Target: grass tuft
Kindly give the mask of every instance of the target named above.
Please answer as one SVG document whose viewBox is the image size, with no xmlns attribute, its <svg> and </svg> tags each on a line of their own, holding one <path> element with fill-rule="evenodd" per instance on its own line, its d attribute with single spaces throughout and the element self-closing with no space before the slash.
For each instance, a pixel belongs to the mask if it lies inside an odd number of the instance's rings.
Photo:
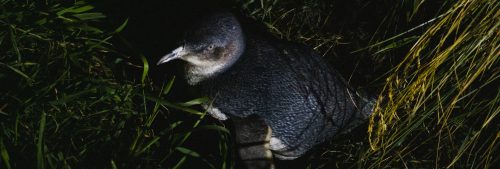
<svg viewBox="0 0 500 169">
<path fill-rule="evenodd" d="M 375 11 L 386 15 L 368 17 L 378 26 L 372 28 L 354 24 L 351 30 L 339 30 L 328 26 L 340 19 L 331 13 L 343 12 L 346 16 L 350 13 L 341 9 L 344 3 L 336 1 L 309 0 L 300 2 L 268 1 L 242 1 L 243 9 L 255 18 L 264 22 L 275 35 L 310 45 L 327 57 L 338 58 L 338 54 L 330 51 L 342 51 L 339 47 L 344 43 L 355 47 L 347 55 L 360 56 L 361 59 L 370 59 L 376 64 L 384 64 L 386 68 L 374 68 L 374 72 L 370 85 L 380 86 L 377 105 L 368 125 L 363 131 L 368 133 L 368 140 L 348 141 L 352 135 L 336 140 L 322 153 L 313 153 L 309 167 L 341 166 L 363 168 L 490 168 L 499 161 L 498 143 L 499 127 L 497 123 L 500 110 L 498 82 L 500 77 L 498 69 L 499 27 L 499 5 L 492 0 L 427 2 L 418 0 L 397 2 L 378 2 L 381 4 L 392 3 L 386 11 Z M 370 6 L 381 7 L 369 2 L 350 2 L 360 7 L 358 13 L 369 13 Z M 371 32 L 371 37 L 361 37 L 354 35 L 356 27 L 366 33 Z M 350 26 L 344 22 L 334 26 Z M 345 18 L 358 19 L 356 14 Z M 363 18 L 355 21 L 363 22 Z M 362 41 L 370 42 L 363 45 Z"/>
<path fill-rule="evenodd" d="M 174 78 L 166 82 L 162 91 L 155 86 L 149 76 L 149 60 L 141 53 L 129 56 L 123 54 L 117 50 L 111 40 L 127 27 L 128 20 L 124 20 L 116 27 L 106 26 L 106 16 L 92 4 L 81 0 L 71 2 L 56 0 L 42 1 L 26 1 L 0 0 L 0 7 L 0 94 L 0 168 L 156 168 L 160 166 L 174 166 L 183 167 L 186 163 L 177 163 L 182 160 L 200 162 L 214 166 L 224 165 L 229 167 L 227 152 L 228 147 L 224 141 L 221 153 L 225 155 L 224 159 L 214 159 L 200 154 L 185 145 L 191 141 L 191 135 L 206 126 L 204 119 L 205 113 L 194 108 L 202 103 L 203 98 L 184 103 L 175 103 L 162 99 L 169 94 L 174 85 Z M 222 139 L 227 139 L 227 131 L 216 131 Z"/>
</svg>

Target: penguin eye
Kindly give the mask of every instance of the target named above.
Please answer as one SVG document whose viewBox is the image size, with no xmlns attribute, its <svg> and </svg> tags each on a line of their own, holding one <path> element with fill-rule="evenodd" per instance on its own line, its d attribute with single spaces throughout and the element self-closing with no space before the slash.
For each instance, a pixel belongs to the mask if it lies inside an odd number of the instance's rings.
<svg viewBox="0 0 500 169">
<path fill-rule="evenodd" d="M 213 50 L 215 46 L 212 44 L 208 46 L 207 46 L 206 50 Z"/>
</svg>

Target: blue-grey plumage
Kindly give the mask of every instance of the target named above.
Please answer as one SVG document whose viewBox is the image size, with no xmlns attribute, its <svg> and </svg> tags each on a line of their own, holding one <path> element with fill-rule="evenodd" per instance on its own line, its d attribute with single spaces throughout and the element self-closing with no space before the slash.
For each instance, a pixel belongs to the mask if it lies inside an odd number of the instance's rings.
<svg viewBox="0 0 500 169">
<path fill-rule="evenodd" d="M 223 120 L 233 117 L 243 118 L 254 115 L 262 118 L 271 129 L 270 149 L 273 150 L 274 156 L 281 159 L 293 159 L 299 157 L 315 145 L 325 141 L 342 132 L 349 130 L 367 118 L 373 109 L 373 99 L 361 97 L 355 90 L 351 89 L 339 74 L 333 69 L 317 54 L 311 49 L 306 46 L 255 33 L 244 33 L 237 19 L 231 13 L 219 13 L 208 17 L 201 22 L 188 33 L 183 45 L 161 59 L 158 64 L 164 63 L 174 59 L 182 59 L 187 61 L 186 70 L 186 76 L 190 84 L 199 86 L 204 94 L 213 100 L 212 105 L 206 105 L 207 110 L 216 118 Z"/>
</svg>

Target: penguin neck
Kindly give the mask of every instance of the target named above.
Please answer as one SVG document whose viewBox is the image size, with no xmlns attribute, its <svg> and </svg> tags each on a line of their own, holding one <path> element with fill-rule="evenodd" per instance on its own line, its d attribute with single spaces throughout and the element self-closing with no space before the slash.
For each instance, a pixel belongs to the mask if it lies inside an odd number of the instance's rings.
<svg viewBox="0 0 500 169">
<path fill-rule="evenodd" d="M 245 50 L 245 40 L 243 36 L 241 36 L 228 45 L 225 50 L 228 51 L 217 61 L 213 62 L 213 64 L 207 65 L 196 65 L 189 63 L 185 66 L 186 77 L 188 84 L 192 85 L 196 85 L 206 80 L 215 78 L 226 71 L 230 68 L 235 65 L 236 62 L 240 59 L 243 54 Z"/>
</svg>

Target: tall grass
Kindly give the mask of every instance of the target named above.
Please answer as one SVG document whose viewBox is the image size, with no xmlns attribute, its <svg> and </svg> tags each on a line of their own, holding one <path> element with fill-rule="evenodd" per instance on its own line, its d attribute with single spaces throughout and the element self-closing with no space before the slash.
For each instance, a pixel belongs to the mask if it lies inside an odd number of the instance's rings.
<svg viewBox="0 0 500 169">
<path fill-rule="evenodd" d="M 280 38 L 289 40 L 302 42 L 310 46 L 326 55 L 333 47 L 341 42 L 341 37 L 333 32 L 329 32 L 327 28 L 331 23 L 332 12 L 330 9 L 330 2 L 309 0 L 303 1 L 289 1 L 267 0 L 262 0 L 260 1 L 244 1 L 240 2 L 243 10 L 255 19 L 262 21 L 267 26 L 268 30 Z"/>
<path fill-rule="evenodd" d="M 395 165 L 408 166 L 421 165 L 411 163 L 427 163 L 436 168 L 466 167 L 479 168 L 490 168 L 493 162 L 498 161 L 498 140 L 499 135 L 498 116 L 500 109 L 499 104 L 500 98 L 498 84 L 499 38 L 499 4 L 492 1 L 461 1 L 456 2 L 440 16 L 422 33 L 401 62 L 391 71 L 384 88 L 381 92 L 376 110 L 370 121 L 369 133 L 371 149 L 366 152 L 364 165 L 374 168 L 386 167 Z M 374 156 L 375 159 L 367 160 Z"/>
<path fill-rule="evenodd" d="M 391 3 L 382 17 L 373 15 L 372 19 L 378 22 L 376 29 L 365 28 L 364 33 L 372 32 L 372 37 L 363 39 L 352 35 L 355 30 L 340 31 L 336 35 L 324 27 L 330 22 L 335 20 L 330 11 L 343 10 L 334 6 L 340 2 L 315 0 L 301 1 L 242 1 L 243 8 L 255 18 L 265 22 L 269 29 L 278 36 L 302 42 L 313 46 L 327 57 L 335 56 L 331 49 L 336 50 L 335 45 L 342 44 L 336 39 L 342 39 L 352 45 L 362 44 L 361 40 L 370 42 L 351 51 L 350 55 L 366 55 L 361 59 L 370 59 L 379 64 L 386 64 L 387 70 L 382 74 L 376 74 L 372 85 L 381 87 L 376 108 L 365 131 L 369 139 L 358 144 L 340 139 L 317 158 L 327 158 L 320 163 L 309 165 L 324 167 L 328 162 L 337 167 L 346 166 L 361 168 L 490 168 L 499 161 L 498 140 L 500 133 L 498 121 L 500 94 L 498 86 L 500 75 L 498 70 L 499 54 L 499 3 L 489 0 L 428 2 L 419 0 L 396 2 L 383 1 L 378 3 Z M 370 2 L 351 2 L 362 7 L 371 5 Z M 343 153 L 328 153 L 335 151 L 348 151 Z M 356 12 L 365 13 L 365 7 Z"/>
<path fill-rule="evenodd" d="M 174 78 L 156 87 L 149 78 L 149 61 L 142 54 L 124 55 L 109 41 L 127 27 L 127 21 L 112 27 L 106 26 L 104 14 L 96 10 L 94 6 L 85 1 L 61 1 L 57 0 L 41 1 L 28 1 L 0 0 L 0 158 L 0 168 L 156 168 L 160 166 L 171 168 L 182 168 L 188 161 L 201 162 L 213 169 L 233 166 L 227 151 L 228 145 L 226 129 L 201 123 L 206 114 L 189 107 L 198 105 L 204 99 L 198 99 L 184 103 L 174 103 L 163 99 L 173 87 Z M 192 132 L 205 131 L 209 130 L 219 134 L 221 143 L 220 152 L 212 153 L 227 157 L 214 159 L 201 155 L 183 144 L 190 140 Z"/>
</svg>

